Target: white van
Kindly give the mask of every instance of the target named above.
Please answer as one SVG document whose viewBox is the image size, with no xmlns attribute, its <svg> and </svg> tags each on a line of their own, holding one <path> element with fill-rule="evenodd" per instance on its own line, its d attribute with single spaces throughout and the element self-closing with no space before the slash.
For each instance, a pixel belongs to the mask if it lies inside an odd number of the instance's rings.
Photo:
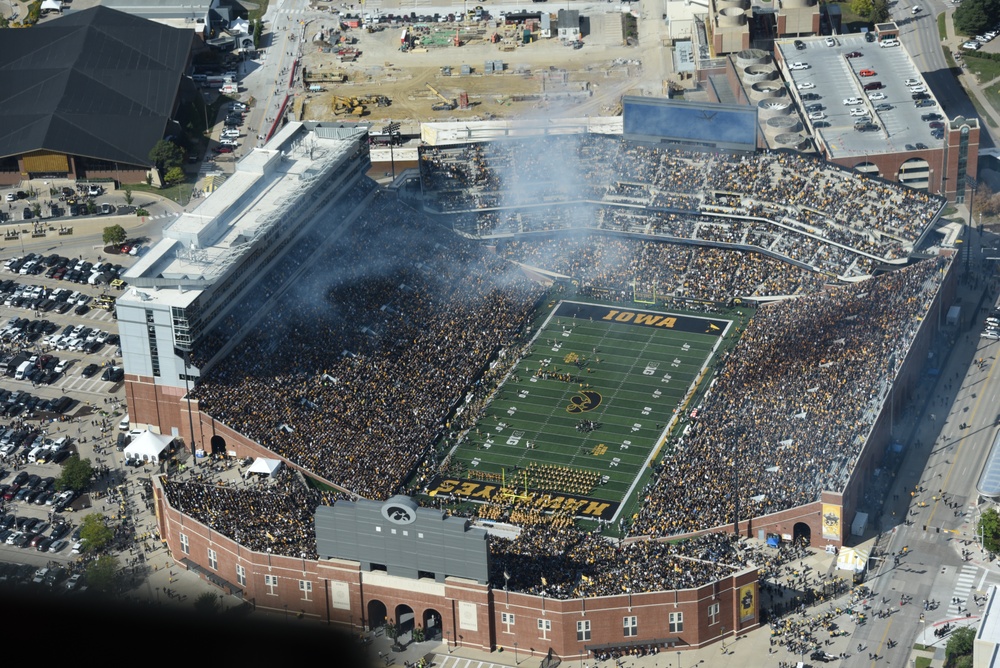
<svg viewBox="0 0 1000 668">
<path fill-rule="evenodd" d="M 222 138 L 219 143 L 223 146 L 233 147 L 234 148 L 240 144 L 236 140 L 229 138 Z"/>
<path fill-rule="evenodd" d="M 27 458 L 28 463 L 37 463 L 39 455 L 44 451 L 44 446 L 37 446 L 30 451 Z"/>
<path fill-rule="evenodd" d="M 24 380 L 26 376 L 29 372 L 32 367 L 32 362 L 26 361 L 20 364 L 16 371 L 15 376 L 14 375 L 15 380 Z"/>
<path fill-rule="evenodd" d="M 119 430 L 125 431 L 129 429 L 130 419 L 128 414 L 126 413 L 120 422 L 118 426 Z"/>
</svg>

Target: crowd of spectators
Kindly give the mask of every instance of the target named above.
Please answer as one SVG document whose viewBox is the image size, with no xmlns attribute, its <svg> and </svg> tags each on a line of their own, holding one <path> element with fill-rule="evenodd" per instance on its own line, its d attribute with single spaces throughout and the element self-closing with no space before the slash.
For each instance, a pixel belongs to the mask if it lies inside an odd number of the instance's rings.
<svg viewBox="0 0 1000 668">
<path fill-rule="evenodd" d="M 516 538 L 490 537 L 490 578 L 495 587 L 506 586 L 512 590 L 561 599 L 656 591 L 697 587 L 731 574 L 737 570 L 733 565 L 686 556 L 672 543 L 643 540 L 619 545 L 597 534 L 582 532 L 567 523 L 553 522 L 551 516 L 537 514 L 535 523 L 525 524 Z"/>
<path fill-rule="evenodd" d="M 724 302 L 736 296 L 791 295 L 816 292 L 825 278 L 812 271 L 757 253 L 706 247 L 662 243 L 625 237 L 611 237 L 593 234 L 509 240 L 497 243 L 497 253 L 502 257 L 575 278 L 584 290 L 596 288 L 631 300 L 633 289 L 650 295 L 654 290 L 659 298 L 676 297 Z"/>
<path fill-rule="evenodd" d="M 224 484 L 209 478 L 204 479 L 174 480 L 168 477 L 161 478 L 163 488 L 170 506 L 252 550 L 297 557 L 304 553 L 310 558 L 317 558 L 314 515 L 318 505 L 331 505 L 335 500 L 309 488 L 293 471 L 284 468 L 272 479 L 248 485 Z"/>
<path fill-rule="evenodd" d="M 857 284 L 760 308 L 731 355 L 722 363 L 718 380 L 688 435 L 674 444 L 630 531 L 635 534 L 672 535 L 725 524 L 733 520 L 733 499 L 738 495 L 741 518 L 755 517 L 816 501 L 822 489 L 842 490 L 876 415 L 873 409 L 886 390 L 913 337 L 935 289 L 940 261 L 928 261 Z"/>
<path fill-rule="evenodd" d="M 396 492 L 445 429 L 449 414 L 496 352 L 514 340 L 544 291 L 474 242 L 466 241 L 379 197 L 324 254 L 324 259 L 298 280 L 295 291 L 269 310 L 234 351 L 210 370 L 194 392 L 200 410 L 298 466 L 344 489 L 367 498 L 384 498 Z"/>
<path fill-rule="evenodd" d="M 759 246 L 837 275 L 865 275 L 877 260 L 900 260 L 911 250 L 942 205 L 942 199 L 794 153 L 697 153 L 635 144 L 621 138 L 599 135 L 572 135 L 537 140 L 422 148 L 421 171 L 426 206 L 453 214 L 455 227 L 480 237 L 572 229 L 623 231 L 653 236 Z"/>
</svg>

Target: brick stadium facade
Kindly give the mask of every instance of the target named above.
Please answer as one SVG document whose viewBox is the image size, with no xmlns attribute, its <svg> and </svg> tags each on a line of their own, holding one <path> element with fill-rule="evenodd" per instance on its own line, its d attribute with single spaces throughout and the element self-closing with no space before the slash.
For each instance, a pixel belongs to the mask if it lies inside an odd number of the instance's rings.
<svg viewBox="0 0 1000 668">
<path fill-rule="evenodd" d="M 160 480 L 154 478 L 154 496 L 160 534 L 179 565 L 198 571 L 204 579 L 264 610 L 295 615 L 327 623 L 340 630 L 354 631 L 381 626 L 386 621 L 400 622 L 402 630 L 409 631 L 409 614 L 413 625 L 428 630 L 428 636 L 485 651 L 518 648 L 519 653 L 542 656 L 551 652 L 564 659 L 581 659 L 604 649 L 656 646 L 673 651 L 698 648 L 759 626 L 758 572 L 755 567 L 695 589 L 691 589 L 560 600 L 500 589 L 465 578 L 445 577 L 441 583 L 429 578 L 413 579 L 389 575 L 382 571 L 364 571 L 357 561 L 299 558 L 252 551 L 168 505 Z"/>
</svg>

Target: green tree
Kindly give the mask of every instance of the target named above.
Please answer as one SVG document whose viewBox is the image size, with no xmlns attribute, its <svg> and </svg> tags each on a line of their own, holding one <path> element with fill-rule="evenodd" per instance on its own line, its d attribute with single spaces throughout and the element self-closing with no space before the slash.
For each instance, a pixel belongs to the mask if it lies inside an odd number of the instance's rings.
<svg viewBox="0 0 1000 668">
<path fill-rule="evenodd" d="M 985 31 L 990 27 L 1000 11 L 1000 0 L 967 0 L 956 8 L 953 17 L 953 21 L 956 32 L 967 35 L 974 35 Z"/>
<path fill-rule="evenodd" d="M 971 657 L 973 650 L 973 645 L 976 633 L 975 629 L 971 627 L 962 627 L 954 631 L 946 646 L 946 660 L 945 664 L 946 668 L 957 668 L 958 662 L 961 657 L 967 656 Z"/>
<path fill-rule="evenodd" d="M 220 607 L 220 601 L 216 594 L 212 592 L 202 592 L 195 600 L 193 605 L 196 611 L 201 614 L 208 615 L 214 614 L 218 612 Z"/>
<path fill-rule="evenodd" d="M 116 590 L 116 585 L 119 574 L 119 564 L 116 557 L 108 555 L 102 555 L 95 560 L 87 567 L 86 576 L 87 582 L 90 588 L 98 592 L 108 594 L 113 594 Z"/>
<path fill-rule="evenodd" d="M 983 544 L 984 548 L 989 552 L 995 554 L 1000 552 L 1000 515 L 995 508 L 988 508 L 981 516 L 976 527 L 976 532 L 982 536 Z"/>
<path fill-rule="evenodd" d="M 259 45 L 261 40 L 263 28 L 263 23 L 262 19 L 257 19 L 253 27 L 253 41 L 255 49 L 259 48 Z"/>
<path fill-rule="evenodd" d="M 182 182 L 186 179 L 182 168 L 178 166 L 174 166 L 167 170 L 164 176 L 164 181 L 170 185 Z"/>
<path fill-rule="evenodd" d="M 890 20 L 891 16 L 888 0 L 872 0 L 872 10 L 869 19 L 874 23 L 882 23 Z"/>
<path fill-rule="evenodd" d="M 107 245 L 121 245 L 127 238 L 127 232 L 121 225 L 117 224 L 103 228 L 103 242 Z"/>
<path fill-rule="evenodd" d="M 133 202 L 133 191 L 131 185 L 125 185 L 123 188 L 124 198 L 126 205 L 131 206 Z"/>
<path fill-rule="evenodd" d="M 99 551 L 110 542 L 114 535 L 113 530 L 107 526 L 104 515 L 98 513 L 92 513 L 84 517 L 80 529 L 80 534 L 81 540 L 85 541 L 84 548 L 88 551 Z"/>
<path fill-rule="evenodd" d="M 93 473 L 93 468 L 89 459 L 81 459 L 78 455 L 69 458 L 65 461 L 61 474 L 55 483 L 57 490 L 72 490 L 76 492 L 81 492 L 89 486 Z"/>
<path fill-rule="evenodd" d="M 183 164 L 184 152 L 182 148 L 172 142 L 165 140 L 160 140 L 154 145 L 149 154 L 150 161 L 160 170 L 169 169 L 173 167 L 178 167 Z"/>
<path fill-rule="evenodd" d="M 863 18 L 868 19 L 872 13 L 873 7 L 873 0 L 851 0 L 850 7 L 851 12 Z"/>
</svg>

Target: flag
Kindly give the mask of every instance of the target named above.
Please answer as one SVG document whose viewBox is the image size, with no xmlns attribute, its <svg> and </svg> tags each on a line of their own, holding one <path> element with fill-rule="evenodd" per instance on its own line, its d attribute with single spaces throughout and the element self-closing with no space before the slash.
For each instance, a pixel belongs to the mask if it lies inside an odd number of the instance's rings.
<svg viewBox="0 0 1000 668">
<path fill-rule="evenodd" d="M 541 577 L 541 582 L 543 586 L 547 586 L 547 581 L 545 577 Z"/>
<path fill-rule="evenodd" d="M 721 329 L 713 323 L 709 323 L 709 331 L 718 331 Z"/>
</svg>

